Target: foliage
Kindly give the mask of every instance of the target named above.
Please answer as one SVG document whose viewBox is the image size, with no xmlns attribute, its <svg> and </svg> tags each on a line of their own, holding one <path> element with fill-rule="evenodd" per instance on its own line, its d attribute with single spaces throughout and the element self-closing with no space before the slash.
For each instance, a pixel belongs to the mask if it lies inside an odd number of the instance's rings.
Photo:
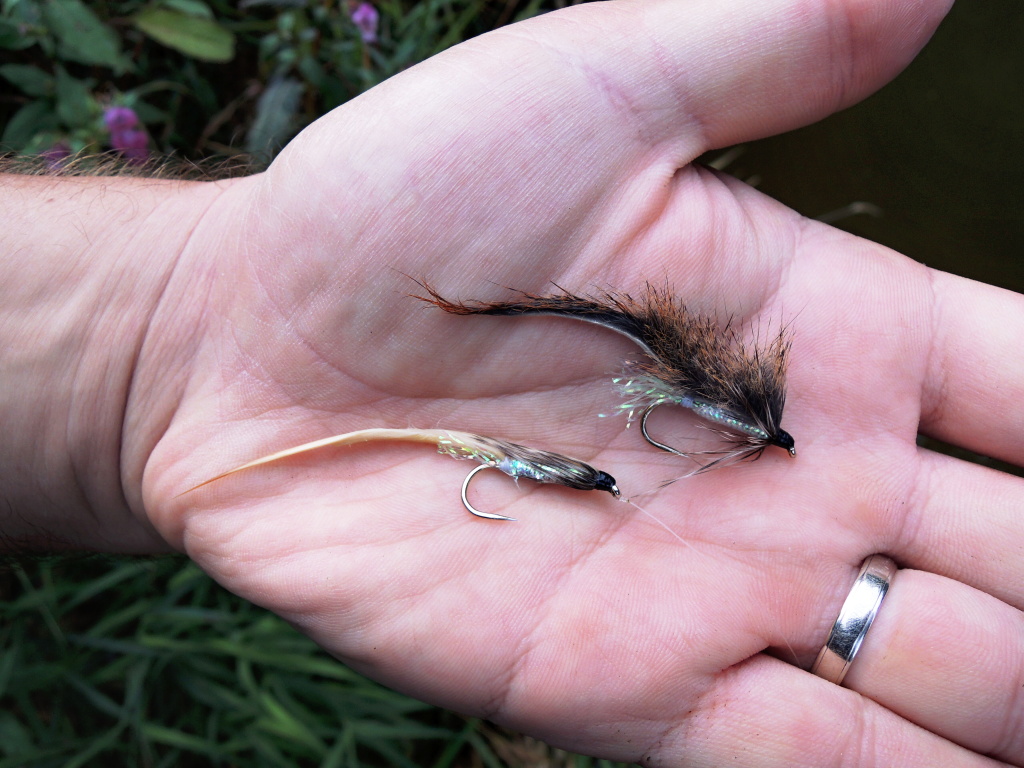
<svg viewBox="0 0 1024 768">
<path fill-rule="evenodd" d="M 349 765 L 369 757 L 394 765 L 412 766 L 412 741 L 448 739 L 451 730 L 419 721 L 428 707 L 370 682 L 330 659 L 281 620 L 225 592 L 183 558 L 144 561 L 54 561 L 30 567 L 16 566 L 4 579 L 3 651 L 0 673 L 0 764 L 45 766 L 102 764 L 294 766 L 297 760 L 318 765 Z"/>
<path fill-rule="evenodd" d="M 112 107 L 132 108 L 142 123 L 152 152 L 192 159 L 244 153 L 266 161 L 307 123 L 388 77 L 464 39 L 541 10 L 543 0 L 383 0 L 375 4 L 353 0 L 257 0 L 115 0 L 91 5 L 79 0 L 5 0 L 0 3 L 0 77 L 14 88 L 0 98 L 0 151 L 37 155 L 57 146 L 71 154 L 92 153 L 116 147 L 102 117 Z"/>
<path fill-rule="evenodd" d="M 534 741 L 510 738 L 474 720 L 467 720 L 400 695 L 371 682 L 332 659 L 279 618 L 224 591 L 185 558 L 111 559 L 92 557 L 9 564 L 0 579 L 0 768 L 101 765 L 188 766 L 432 766 L 573 765 L 579 767 L 610 764 L 560 753 Z"/>
</svg>

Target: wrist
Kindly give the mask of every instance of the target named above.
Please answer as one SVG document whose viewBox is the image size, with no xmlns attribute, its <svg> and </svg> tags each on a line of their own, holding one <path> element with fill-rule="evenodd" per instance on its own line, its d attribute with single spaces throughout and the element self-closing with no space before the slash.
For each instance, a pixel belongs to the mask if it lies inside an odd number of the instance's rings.
<svg viewBox="0 0 1024 768">
<path fill-rule="evenodd" d="M 126 467 L 145 463 L 124 450 L 125 443 L 135 442 L 126 429 L 125 419 L 148 329 L 189 237 L 226 185 L 125 178 L 53 178 L 0 176 L 0 200 L 9 226 L 0 238 L 0 338 L 4 385 L 0 393 L 0 478 L 5 500 L 0 509 L 0 547 L 7 549 L 90 549 L 144 552 L 167 548 L 142 514 L 134 479 L 126 476 Z"/>
</svg>

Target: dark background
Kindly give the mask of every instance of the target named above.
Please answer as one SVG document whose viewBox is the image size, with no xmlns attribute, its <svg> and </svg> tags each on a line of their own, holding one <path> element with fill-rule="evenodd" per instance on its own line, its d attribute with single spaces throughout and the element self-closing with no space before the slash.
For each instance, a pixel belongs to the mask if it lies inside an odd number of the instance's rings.
<svg viewBox="0 0 1024 768">
<path fill-rule="evenodd" d="M 759 189 L 812 218 L 861 200 L 881 209 L 881 216 L 857 215 L 840 220 L 836 226 L 884 244 L 932 267 L 1024 293 L 1024 76 L 1024 4 L 1018 0 L 960 0 L 918 58 L 895 81 L 865 101 L 810 127 L 751 144 L 726 170 L 742 178 L 760 177 Z"/>
</svg>

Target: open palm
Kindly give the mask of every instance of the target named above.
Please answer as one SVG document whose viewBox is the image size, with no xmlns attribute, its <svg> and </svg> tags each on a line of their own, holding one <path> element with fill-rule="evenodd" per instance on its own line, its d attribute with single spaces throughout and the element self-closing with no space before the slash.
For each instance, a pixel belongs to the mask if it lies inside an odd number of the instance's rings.
<svg viewBox="0 0 1024 768">
<path fill-rule="evenodd" d="M 1024 305 L 1017 296 L 936 273 L 878 246 L 809 221 L 729 177 L 690 164 L 707 150 L 797 127 L 859 100 L 897 73 L 926 41 L 948 6 L 944 1 L 777 3 L 616 2 L 574 7 L 476 39 L 394 78 L 307 128 L 264 174 L 228 184 L 181 257 L 149 336 L 166 340 L 138 368 L 154 392 L 176 393 L 145 469 L 144 504 L 158 529 L 228 588 L 286 617 L 351 666 L 408 693 L 596 755 L 674 765 L 925 765 L 1024 764 L 1023 625 L 1022 481 L 917 449 L 918 430 L 1019 464 L 1021 370 L 1003 354 L 1024 327 Z M 553 282 L 575 291 L 668 284 L 693 308 L 748 320 L 755 328 L 791 324 L 794 341 L 784 426 L 796 438 L 797 460 L 773 448 L 760 460 L 691 478 L 638 499 L 651 516 L 609 497 L 483 475 L 473 485 L 477 506 L 519 518 L 517 524 L 474 519 L 459 504 L 458 487 L 469 468 L 415 445 L 377 443 L 322 451 L 233 476 L 187 495 L 181 491 L 250 459 L 317 438 L 369 427 L 438 427 L 477 432 L 575 456 L 613 474 L 628 497 L 692 467 L 645 444 L 622 419 L 597 419 L 617 401 L 607 379 L 635 349 L 613 332 L 556 318 L 455 318 L 417 301 L 411 277 L 426 279 L 453 299 L 503 299 L 507 286 L 541 292 Z M 904 566 L 843 689 L 806 674 L 865 555 L 883 551 Z"/>
</svg>

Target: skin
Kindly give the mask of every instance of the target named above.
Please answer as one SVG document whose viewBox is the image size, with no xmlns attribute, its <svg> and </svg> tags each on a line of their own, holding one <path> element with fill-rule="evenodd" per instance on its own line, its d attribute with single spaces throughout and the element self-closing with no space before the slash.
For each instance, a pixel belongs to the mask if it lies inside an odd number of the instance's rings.
<svg viewBox="0 0 1024 768">
<path fill-rule="evenodd" d="M 890 250 L 807 220 L 733 179 L 690 164 L 703 151 L 792 129 L 854 103 L 892 79 L 921 49 L 948 8 L 940 0 L 783 0 L 680 3 L 652 0 L 575 6 L 473 41 L 398 76 L 309 127 L 263 175 L 213 185 L 121 180 L 6 179 L 0 194 L 11 225 L 0 237 L 0 341 L 4 349 L 0 526 L 9 547 L 186 552 L 227 588 L 283 616 L 348 664 L 401 690 L 589 754 L 667 766 L 1024 766 L 1024 481 L 916 447 L 917 431 L 1017 464 L 1024 460 L 1024 361 L 1012 351 L 1024 333 L 1024 301 L 1017 295 L 931 270 Z M 612 332 L 553 319 L 453 318 L 404 296 L 417 288 L 405 275 L 427 278 L 450 297 L 497 299 L 504 285 L 539 292 L 552 280 L 571 289 L 632 287 L 664 278 L 694 305 L 764 323 L 794 320 L 785 428 L 796 437 L 798 459 L 772 449 L 759 461 L 678 482 L 640 501 L 681 539 L 610 496 L 539 486 L 483 472 L 472 490 L 479 507 L 520 518 L 518 524 L 475 519 L 462 509 L 457 492 L 467 467 L 416 445 L 383 444 L 310 454 L 178 494 L 249 459 L 328 435 L 375 426 L 439 426 L 495 435 L 578 457 L 614 474 L 628 496 L 680 471 L 680 459 L 653 450 L 619 420 L 592 418 L 610 405 L 608 377 L 632 347 Z M 866 555 L 890 554 L 902 567 L 842 688 L 807 673 Z M 674 434 L 667 415 L 657 434 Z"/>
</svg>

